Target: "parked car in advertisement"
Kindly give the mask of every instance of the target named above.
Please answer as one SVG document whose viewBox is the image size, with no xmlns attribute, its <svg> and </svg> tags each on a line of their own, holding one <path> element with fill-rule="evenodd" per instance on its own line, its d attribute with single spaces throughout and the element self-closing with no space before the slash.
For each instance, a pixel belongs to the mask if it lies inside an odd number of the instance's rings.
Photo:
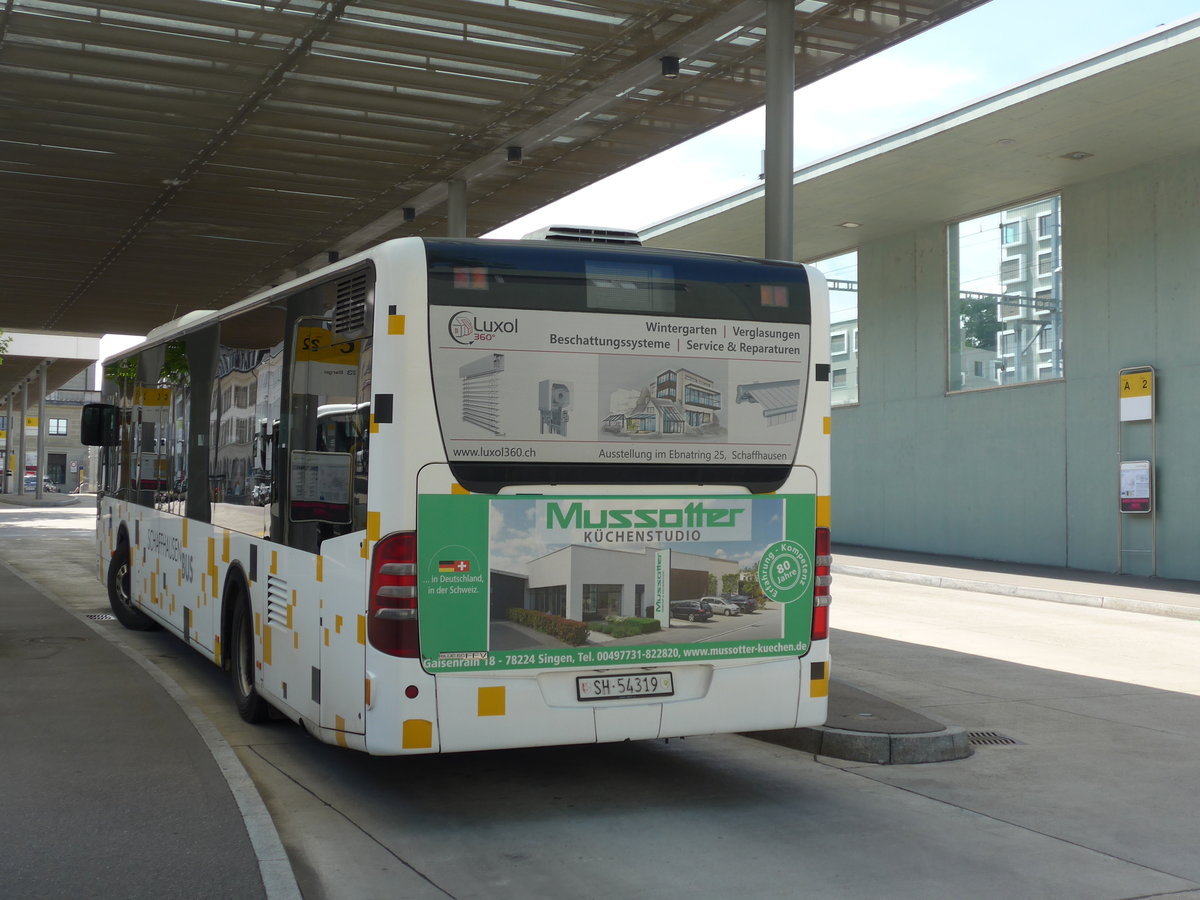
<svg viewBox="0 0 1200 900">
<path fill-rule="evenodd" d="M 686 619 L 691 622 L 706 621 L 714 616 L 712 611 L 699 600 L 685 600 L 670 603 L 670 613 L 672 617 Z"/>
<path fill-rule="evenodd" d="M 738 605 L 744 614 L 758 611 L 758 605 L 757 601 L 747 595 L 734 593 L 725 593 L 721 597 Z"/>
<path fill-rule="evenodd" d="M 713 613 L 728 616 L 741 615 L 742 609 L 739 605 L 732 601 L 723 597 L 717 596 L 705 596 L 700 598 L 700 602 L 707 604 Z"/>
</svg>

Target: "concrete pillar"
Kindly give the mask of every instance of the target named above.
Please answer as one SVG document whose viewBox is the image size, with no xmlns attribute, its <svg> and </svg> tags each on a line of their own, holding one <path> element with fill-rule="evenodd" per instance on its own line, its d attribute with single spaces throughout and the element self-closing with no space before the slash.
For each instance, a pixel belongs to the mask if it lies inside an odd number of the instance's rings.
<svg viewBox="0 0 1200 900">
<path fill-rule="evenodd" d="M 764 256 L 771 259 L 794 260 L 793 231 L 793 112 L 795 88 L 795 67 L 794 58 L 795 24 L 794 0 L 767 0 L 766 24 L 767 42 L 765 154 L 764 164 L 765 234 Z"/>
<path fill-rule="evenodd" d="M 40 364 L 38 372 L 39 376 L 37 405 L 38 415 L 38 428 L 36 440 L 36 453 L 37 477 L 35 491 L 35 497 L 42 498 L 44 481 L 47 476 L 45 439 L 48 428 L 45 413 L 45 399 L 47 391 L 47 372 L 49 363 L 44 361 Z"/>
<path fill-rule="evenodd" d="M 22 382 L 22 390 L 17 462 L 14 468 L 14 475 L 16 479 L 16 491 L 19 495 L 24 493 L 25 447 L 25 422 L 28 406 L 28 379 Z"/>
<path fill-rule="evenodd" d="M 6 473 L 3 483 L 0 487 L 0 492 L 7 493 L 13 490 L 12 473 L 14 466 L 14 459 L 12 451 L 13 444 L 12 437 L 14 424 L 13 411 L 13 394 L 11 391 L 5 398 L 5 418 L 6 424 L 4 446 L 3 468 Z"/>
</svg>

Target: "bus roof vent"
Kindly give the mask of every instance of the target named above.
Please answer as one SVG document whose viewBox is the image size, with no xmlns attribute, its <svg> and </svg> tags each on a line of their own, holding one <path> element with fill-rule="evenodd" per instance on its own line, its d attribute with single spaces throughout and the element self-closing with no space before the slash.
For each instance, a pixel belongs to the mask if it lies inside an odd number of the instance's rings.
<svg viewBox="0 0 1200 900">
<path fill-rule="evenodd" d="M 333 322 L 334 334 L 341 337 L 352 338 L 361 336 L 370 320 L 369 311 L 369 285 L 368 272 L 363 270 L 351 274 L 335 282 L 336 295 Z"/>
<path fill-rule="evenodd" d="M 524 240 L 541 240 L 596 243 L 641 246 L 639 232 L 619 229 L 576 226 L 553 225 L 538 230 L 524 236 Z"/>
<path fill-rule="evenodd" d="M 164 335 L 176 331 L 180 331 L 206 317 L 214 315 L 216 311 L 209 309 L 200 309 L 188 312 L 177 318 L 151 329 L 146 336 L 147 341 L 155 340 Z"/>
</svg>

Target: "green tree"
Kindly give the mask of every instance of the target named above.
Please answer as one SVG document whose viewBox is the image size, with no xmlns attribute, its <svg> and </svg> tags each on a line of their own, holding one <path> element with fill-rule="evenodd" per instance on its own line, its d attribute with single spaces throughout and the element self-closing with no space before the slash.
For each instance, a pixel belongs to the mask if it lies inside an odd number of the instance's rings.
<svg viewBox="0 0 1200 900">
<path fill-rule="evenodd" d="M 741 577 L 742 593 L 752 598 L 759 600 L 761 606 L 761 598 L 762 594 L 758 579 L 757 567 L 748 567 L 743 569 Z"/>
<path fill-rule="evenodd" d="M 962 300 L 960 307 L 960 317 L 962 332 L 963 346 L 994 351 L 996 347 L 996 335 L 1002 326 L 997 319 L 995 302 L 986 300 Z"/>
<path fill-rule="evenodd" d="M 7 335 L 0 329 L 0 364 L 2 364 L 4 355 L 7 353 L 11 341 L 11 337 Z"/>
</svg>

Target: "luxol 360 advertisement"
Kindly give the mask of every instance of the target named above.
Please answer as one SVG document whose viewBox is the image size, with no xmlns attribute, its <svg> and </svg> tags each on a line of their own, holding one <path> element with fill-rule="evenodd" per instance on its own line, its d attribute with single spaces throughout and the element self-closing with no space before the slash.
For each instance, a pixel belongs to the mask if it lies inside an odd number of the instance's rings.
<svg viewBox="0 0 1200 900">
<path fill-rule="evenodd" d="M 668 317 L 434 306 L 430 309 L 431 351 L 440 422 L 450 460 L 468 461 L 788 464 L 793 460 L 804 401 L 805 374 L 809 360 L 809 326 Z"/>
</svg>

